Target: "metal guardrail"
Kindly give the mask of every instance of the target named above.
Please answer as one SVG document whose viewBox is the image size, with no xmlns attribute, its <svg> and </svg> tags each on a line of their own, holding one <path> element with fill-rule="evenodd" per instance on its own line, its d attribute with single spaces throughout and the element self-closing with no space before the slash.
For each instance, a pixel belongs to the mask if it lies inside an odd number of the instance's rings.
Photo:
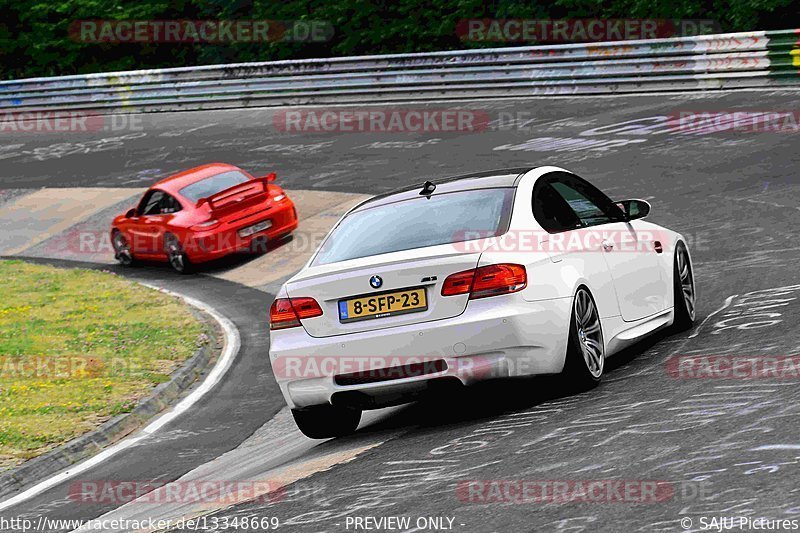
<svg viewBox="0 0 800 533">
<path fill-rule="evenodd" d="M 663 39 L 549 46 L 540 46 L 266 62 L 148 70 L 4 81 L 0 83 L 0 110 L 3 114 L 50 110 L 84 110 L 98 113 L 211 109 L 232 107 L 369 102 L 399 102 L 413 100 L 548 95 L 572 95 L 679 90 L 699 90 L 800 85 L 800 30 L 780 30 Z"/>
</svg>

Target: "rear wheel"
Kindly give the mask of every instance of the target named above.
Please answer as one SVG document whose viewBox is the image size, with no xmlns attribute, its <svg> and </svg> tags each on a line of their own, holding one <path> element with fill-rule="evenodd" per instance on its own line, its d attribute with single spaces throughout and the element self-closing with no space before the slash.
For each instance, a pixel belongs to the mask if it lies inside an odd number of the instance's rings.
<svg viewBox="0 0 800 533">
<path fill-rule="evenodd" d="M 122 266 L 132 266 L 135 262 L 135 260 L 129 243 L 120 230 L 115 230 L 112 236 L 112 244 L 115 254 L 115 258 Z"/>
<path fill-rule="evenodd" d="M 563 374 L 569 385 L 580 390 L 585 390 L 596 386 L 600 381 L 604 370 L 605 354 L 603 337 L 601 324 L 595 303 L 589 291 L 584 287 L 580 287 L 577 291 L 573 302 L 566 359 Z"/>
<path fill-rule="evenodd" d="M 695 288 L 692 267 L 687 248 L 683 242 L 678 242 L 675 253 L 673 278 L 674 292 L 674 329 L 681 331 L 691 328 L 695 319 Z"/>
<path fill-rule="evenodd" d="M 321 405 L 303 409 L 292 409 L 292 414 L 298 427 L 303 434 L 310 438 L 319 439 L 343 436 L 353 433 L 358 426 L 361 416 L 361 410 L 353 408 L 329 405 Z"/>
<path fill-rule="evenodd" d="M 177 237 L 171 234 L 165 235 L 165 249 L 170 266 L 177 272 L 183 274 L 189 274 L 192 270 L 192 265 L 188 256 L 181 245 Z"/>
</svg>

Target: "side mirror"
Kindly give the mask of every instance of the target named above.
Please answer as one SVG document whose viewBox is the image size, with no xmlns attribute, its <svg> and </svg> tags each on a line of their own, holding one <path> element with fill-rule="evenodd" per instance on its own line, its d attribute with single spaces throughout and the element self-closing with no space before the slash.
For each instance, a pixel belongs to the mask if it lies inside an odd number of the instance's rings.
<svg viewBox="0 0 800 533">
<path fill-rule="evenodd" d="M 131 218 L 136 216 L 136 209 L 134 208 L 132 208 L 128 210 L 125 215 L 126 218 Z"/>
<path fill-rule="evenodd" d="M 276 179 L 276 173 L 272 173 L 268 174 L 259 178 L 256 179 L 259 179 L 265 180 L 268 182 L 274 182 Z"/>
<path fill-rule="evenodd" d="M 651 207 L 647 201 L 634 199 L 632 200 L 624 200 L 616 203 L 624 213 L 628 221 L 638 219 L 644 218 L 649 214 Z"/>
</svg>

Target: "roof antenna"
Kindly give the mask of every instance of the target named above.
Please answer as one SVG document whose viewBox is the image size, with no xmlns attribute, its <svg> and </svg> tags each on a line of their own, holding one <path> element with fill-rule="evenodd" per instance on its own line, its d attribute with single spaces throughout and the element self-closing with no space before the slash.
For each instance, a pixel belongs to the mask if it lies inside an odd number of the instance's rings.
<svg viewBox="0 0 800 533">
<path fill-rule="evenodd" d="M 426 196 L 427 199 L 431 199 L 430 198 L 436 188 L 436 184 L 430 181 L 426 181 L 423 186 L 422 189 L 419 193 L 419 195 Z"/>
</svg>

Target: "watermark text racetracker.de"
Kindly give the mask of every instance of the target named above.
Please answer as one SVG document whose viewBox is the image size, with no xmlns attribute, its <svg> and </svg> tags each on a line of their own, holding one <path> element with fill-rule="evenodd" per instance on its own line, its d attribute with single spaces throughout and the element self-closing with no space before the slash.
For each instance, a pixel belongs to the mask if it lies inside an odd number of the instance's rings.
<svg viewBox="0 0 800 533">
<path fill-rule="evenodd" d="M 456 24 L 456 33 L 461 40 L 473 42 L 563 42 L 561 43 L 637 40 L 699 35 L 714 33 L 721 27 L 716 21 L 708 19 L 622 19 L 600 18 L 572 19 L 463 19 Z"/>
<path fill-rule="evenodd" d="M 133 114 L 104 114 L 94 111 L 33 111 L 29 112 L 8 112 L 0 113 L 0 133 L 20 134 L 33 133 L 79 133 L 133 131 L 140 131 L 144 130 L 141 116 Z"/>
<path fill-rule="evenodd" d="M 6 355 L 0 356 L 0 379 L 50 379 L 91 378 L 106 374 L 107 369 L 107 362 L 98 357 L 86 356 L 52 356 L 43 354 L 38 356 L 18 356 Z M 121 363 L 126 364 L 125 359 L 120 359 Z"/>
<path fill-rule="evenodd" d="M 612 248 L 615 252 L 668 254 L 672 251 L 674 239 L 671 232 L 652 228 L 634 230 L 630 228 L 618 229 L 608 228 L 601 225 L 596 227 L 579 228 L 569 231 L 551 233 L 541 229 L 523 229 L 511 230 L 499 235 L 493 230 L 465 230 L 456 232 L 452 238 L 452 246 L 461 252 L 496 252 L 500 253 L 541 252 L 552 254 L 581 253 L 587 252 L 596 253 L 607 251 Z M 697 239 L 684 236 L 687 245 L 692 249 L 698 249 Z"/>
<path fill-rule="evenodd" d="M 253 253 L 265 253 L 275 244 L 275 240 L 269 241 L 258 235 L 252 238 L 240 237 L 237 232 L 225 232 L 199 237 L 180 237 L 180 244 L 187 253 L 205 252 L 222 249 Z M 100 230 L 71 230 L 58 242 L 51 246 L 66 250 L 73 254 L 104 255 L 114 255 L 114 249 L 109 232 Z M 310 253 L 318 249 L 328 232 L 300 232 L 294 233 L 290 238 L 281 240 L 282 249 L 288 252 L 303 253 Z M 135 234 L 128 236 L 128 243 L 134 252 L 150 252 L 164 249 L 163 237 L 149 235 Z"/>
<path fill-rule="evenodd" d="M 731 109 L 729 110 L 676 110 L 669 114 L 667 122 L 674 133 L 683 133 L 703 135 L 723 133 L 800 133 L 800 112 L 789 110 L 763 110 Z"/>
<path fill-rule="evenodd" d="M 154 370 L 148 363 L 124 357 L 104 357 L 92 355 L 58 355 L 38 354 L 25 356 L 5 355 L 0 356 L 0 379 L 13 380 L 26 380 L 30 379 L 41 380 L 92 379 L 103 377 L 122 376 L 133 377 L 146 375 Z M 204 335 L 202 339 L 207 340 Z"/>
<path fill-rule="evenodd" d="M 791 380 L 800 381 L 800 355 L 681 355 L 677 355 L 669 358 L 666 363 L 667 372 L 671 377 L 679 379 L 728 379 L 751 380 Z"/>
<path fill-rule="evenodd" d="M 333 25 L 327 20 L 276 20 L 260 19 L 256 20 L 239 19 L 235 20 L 76 20 L 71 23 L 68 30 L 71 40 L 84 43 L 201 43 L 210 44 L 290 42 L 327 42 L 333 37 L 334 31 Z"/>
<path fill-rule="evenodd" d="M 486 131 L 491 121 L 489 114 L 485 110 L 471 109 L 431 109 L 427 108 L 413 109 L 386 109 L 369 107 L 361 109 L 346 108 L 336 109 L 293 109 L 278 111 L 273 117 L 273 125 L 277 131 L 287 133 L 343 133 L 356 132 L 379 133 L 469 133 Z"/>
<path fill-rule="evenodd" d="M 206 479 L 194 481 L 175 481 L 171 482 L 122 480 L 80 480 L 69 484 L 68 497 L 71 502 L 90 505 L 103 504 L 123 504 L 134 501 L 141 504 L 163 505 L 168 504 L 204 504 L 231 505 L 245 501 L 274 502 L 283 500 L 285 496 L 285 488 L 283 484 L 269 480 L 227 480 Z"/>
<path fill-rule="evenodd" d="M 587 503 L 592 504 L 656 504 L 676 500 L 681 501 L 704 500 L 712 498 L 713 494 L 710 483 L 689 481 L 673 482 L 665 480 L 617 479 L 476 479 L 459 481 L 456 486 L 456 495 L 459 500 L 466 503 L 481 504 L 509 503 L 514 504 L 541 504 L 546 503 L 569 504 Z"/>
</svg>

